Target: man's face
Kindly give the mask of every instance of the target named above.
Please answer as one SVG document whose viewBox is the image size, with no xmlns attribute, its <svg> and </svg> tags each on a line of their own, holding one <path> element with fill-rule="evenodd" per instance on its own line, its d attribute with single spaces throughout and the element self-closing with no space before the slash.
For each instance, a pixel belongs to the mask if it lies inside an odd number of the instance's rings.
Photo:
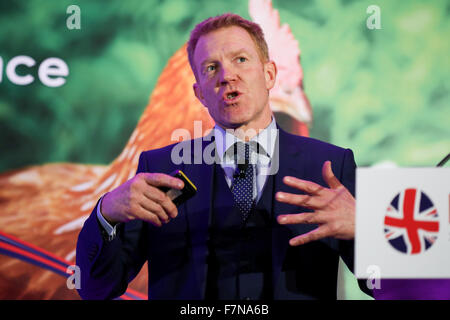
<svg viewBox="0 0 450 320">
<path fill-rule="evenodd" d="M 276 67 L 273 62 L 262 62 L 256 46 L 249 33 L 241 27 L 233 26 L 216 30 L 200 37 L 194 53 L 194 63 L 197 75 L 197 82 L 194 86 L 194 90 L 197 97 L 208 109 L 211 116 L 217 124 L 224 128 L 257 129 L 265 128 L 271 121 L 271 111 L 269 105 L 269 90 L 275 85 Z"/>
</svg>

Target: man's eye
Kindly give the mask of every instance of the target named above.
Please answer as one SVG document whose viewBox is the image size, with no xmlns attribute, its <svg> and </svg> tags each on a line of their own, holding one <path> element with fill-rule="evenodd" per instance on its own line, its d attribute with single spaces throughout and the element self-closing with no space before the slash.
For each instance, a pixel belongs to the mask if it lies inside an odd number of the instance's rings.
<svg viewBox="0 0 450 320">
<path fill-rule="evenodd" d="M 206 67 L 206 71 L 209 72 L 213 71 L 217 68 L 216 67 L 215 65 L 210 65 Z"/>
<path fill-rule="evenodd" d="M 239 64 L 240 63 L 247 61 L 247 58 L 243 57 L 239 57 L 238 60 Z"/>
</svg>

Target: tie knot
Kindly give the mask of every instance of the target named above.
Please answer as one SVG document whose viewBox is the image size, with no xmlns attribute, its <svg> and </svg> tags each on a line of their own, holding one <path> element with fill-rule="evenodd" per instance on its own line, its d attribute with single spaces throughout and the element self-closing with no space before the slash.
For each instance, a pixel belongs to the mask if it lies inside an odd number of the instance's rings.
<svg viewBox="0 0 450 320">
<path fill-rule="evenodd" d="M 252 151 L 249 143 L 238 142 L 233 145 L 234 149 L 234 155 L 237 163 L 243 163 L 248 164 L 250 161 L 250 152 Z"/>
<path fill-rule="evenodd" d="M 252 157 L 252 155 L 256 155 L 258 153 L 262 155 L 268 156 L 267 152 L 264 149 L 257 141 L 251 141 L 246 143 L 239 141 L 231 145 L 227 151 L 225 152 L 232 156 L 233 156 L 235 163 L 240 164 L 250 164 L 248 163 L 256 164 L 256 157 Z"/>
</svg>

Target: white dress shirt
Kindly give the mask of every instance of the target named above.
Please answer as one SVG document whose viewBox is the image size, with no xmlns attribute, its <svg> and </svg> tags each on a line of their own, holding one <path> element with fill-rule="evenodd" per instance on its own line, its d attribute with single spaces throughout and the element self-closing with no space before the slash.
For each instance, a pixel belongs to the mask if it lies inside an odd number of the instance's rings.
<svg viewBox="0 0 450 320">
<path fill-rule="evenodd" d="M 273 117 L 271 123 L 257 135 L 252 138 L 249 142 L 257 142 L 262 150 L 258 153 L 254 152 L 250 152 L 250 163 L 256 165 L 256 170 L 253 171 L 254 176 L 253 183 L 253 198 L 256 202 L 260 199 L 268 174 L 270 171 L 271 160 L 273 157 L 278 132 L 274 118 Z M 233 130 L 225 130 L 217 125 L 214 128 L 214 132 L 216 145 L 216 149 L 221 166 L 225 173 L 225 177 L 228 185 L 231 189 L 235 173 L 237 169 L 237 164 L 235 160 L 233 148 L 229 149 L 237 142 L 245 142 L 240 139 L 231 133 Z M 244 161 L 238 158 L 237 161 Z"/>
</svg>

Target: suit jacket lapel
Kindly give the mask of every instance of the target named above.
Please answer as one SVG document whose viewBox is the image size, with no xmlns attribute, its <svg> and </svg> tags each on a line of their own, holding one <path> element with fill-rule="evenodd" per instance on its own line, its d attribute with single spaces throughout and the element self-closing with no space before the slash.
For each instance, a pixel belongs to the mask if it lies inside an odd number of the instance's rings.
<svg viewBox="0 0 450 320">
<path fill-rule="evenodd" d="M 203 155 L 206 147 L 209 151 L 211 143 L 215 145 L 213 136 L 210 135 L 194 140 L 191 146 L 192 160 L 192 164 L 183 164 L 183 170 L 187 176 L 197 187 L 197 194 L 185 203 L 187 230 L 189 234 L 192 255 L 193 267 L 193 272 L 195 275 L 199 291 L 199 299 L 203 299 L 206 287 L 206 283 L 207 265 L 206 261 L 208 253 L 208 237 L 209 239 L 208 229 L 210 224 L 212 205 L 211 207 L 212 191 L 213 187 L 212 183 L 214 166 L 205 162 Z M 212 155 L 215 156 L 215 148 Z"/>
<path fill-rule="evenodd" d="M 277 161 L 278 154 L 278 172 L 275 176 L 274 194 L 279 191 L 294 193 L 298 193 L 298 190 L 289 187 L 283 183 L 282 179 L 286 176 L 294 176 L 300 178 L 304 177 L 304 167 L 301 161 L 301 148 L 296 141 L 292 141 L 291 136 L 279 128 L 278 140 L 272 162 Z M 272 233 L 272 258 L 273 286 L 276 292 L 278 278 L 281 271 L 282 266 L 289 244 L 289 239 L 293 236 L 288 227 L 278 224 L 277 217 L 281 214 L 286 214 L 295 213 L 296 207 L 292 205 L 283 203 L 274 199 L 274 219 Z"/>
</svg>

